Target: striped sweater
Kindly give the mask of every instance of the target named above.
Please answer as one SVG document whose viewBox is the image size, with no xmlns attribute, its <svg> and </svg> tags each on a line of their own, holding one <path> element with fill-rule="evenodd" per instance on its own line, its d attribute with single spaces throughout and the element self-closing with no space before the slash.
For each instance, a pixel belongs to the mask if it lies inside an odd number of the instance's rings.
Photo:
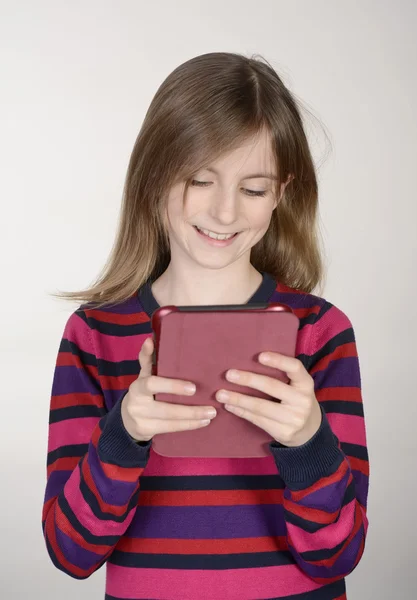
<svg viewBox="0 0 417 600">
<path fill-rule="evenodd" d="M 322 424 L 312 440 L 295 449 L 271 442 L 268 458 L 167 458 L 154 453 L 151 443 L 139 445 L 126 433 L 121 417 L 121 400 L 139 372 L 138 353 L 144 340 L 152 335 L 150 317 L 158 306 L 148 284 L 125 302 L 98 310 L 83 304 L 67 320 L 57 356 L 50 403 L 46 490 L 41 521 L 49 557 L 57 568 L 75 578 L 84 579 L 106 564 L 105 599 L 240 600 L 258 599 L 305 600 L 346 600 L 345 577 L 355 568 L 362 555 L 368 523 L 366 515 L 369 470 L 358 358 L 352 324 L 344 313 L 324 299 L 286 287 L 264 273 L 262 285 L 248 302 L 281 302 L 289 305 L 300 319 L 296 353 L 314 379 L 316 395 L 322 410 Z"/>
</svg>

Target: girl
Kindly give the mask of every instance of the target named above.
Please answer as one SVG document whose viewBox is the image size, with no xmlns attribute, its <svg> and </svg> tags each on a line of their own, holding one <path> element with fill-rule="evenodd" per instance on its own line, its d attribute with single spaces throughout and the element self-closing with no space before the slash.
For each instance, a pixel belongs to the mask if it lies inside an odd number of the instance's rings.
<svg viewBox="0 0 417 600">
<path fill-rule="evenodd" d="M 330 302 L 311 293 L 323 276 L 316 234 L 317 177 L 296 101 L 269 64 L 232 53 L 211 53 L 193 58 L 173 71 L 158 90 L 148 110 L 129 163 L 117 240 L 103 274 L 88 291 L 60 294 L 84 303 L 67 320 L 57 358 L 51 398 L 47 481 L 43 513 L 43 531 L 52 564 L 74 578 L 85 579 L 106 563 L 106 599 L 244 600 L 248 599 L 345 600 L 345 577 L 355 568 L 363 553 L 367 526 L 368 459 L 358 360 L 353 328 L 347 316 Z M 165 458 L 151 448 L 154 434 L 209 427 L 217 412 L 211 408 L 168 404 L 154 400 L 155 393 L 194 394 L 194 383 L 151 376 L 152 335 L 150 317 L 160 305 L 244 304 L 254 302 L 284 302 L 300 317 L 296 359 L 269 352 L 258 360 L 288 373 L 289 383 L 247 372 L 233 372 L 233 355 L 227 377 L 253 389 L 253 396 L 217 391 L 217 410 L 225 409 L 267 431 L 273 438 L 269 457 L 253 459 Z M 280 403 L 256 398 L 262 390 Z"/>
</svg>

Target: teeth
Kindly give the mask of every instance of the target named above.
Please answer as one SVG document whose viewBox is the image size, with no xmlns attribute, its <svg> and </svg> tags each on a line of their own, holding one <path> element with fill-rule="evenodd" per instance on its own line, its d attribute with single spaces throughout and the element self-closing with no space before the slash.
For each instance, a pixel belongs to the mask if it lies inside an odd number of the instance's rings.
<svg viewBox="0 0 417 600">
<path fill-rule="evenodd" d="M 234 233 L 230 234 L 218 234 L 206 229 L 201 228 L 197 227 L 197 229 L 203 233 L 211 238 L 219 240 L 224 240 L 229 239 L 235 235 Z"/>
</svg>

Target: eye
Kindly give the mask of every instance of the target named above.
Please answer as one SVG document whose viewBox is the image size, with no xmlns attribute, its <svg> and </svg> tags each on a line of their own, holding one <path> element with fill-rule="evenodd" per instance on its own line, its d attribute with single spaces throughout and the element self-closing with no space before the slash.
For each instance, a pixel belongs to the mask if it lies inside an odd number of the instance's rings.
<svg viewBox="0 0 417 600">
<path fill-rule="evenodd" d="M 253 197 L 263 197 L 265 196 L 267 192 L 265 191 L 259 191 L 251 190 L 246 188 L 242 188 L 247 195 Z M 211 182 L 200 181 L 196 180 L 192 180 L 190 184 L 196 187 L 205 187 L 211 184 Z"/>
<path fill-rule="evenodd" d="M 245 188 L 245 192 L 250 196 L 264 197 L 266 195 L 266 191 L 257 191 L 246 189 Z"/>
<path fill-rule="evenodd" d="M 207 182 L 195 180 L 192 180 L 190 185 L 203 187 L 208 185 L 212 182 Z"/>
</svg>

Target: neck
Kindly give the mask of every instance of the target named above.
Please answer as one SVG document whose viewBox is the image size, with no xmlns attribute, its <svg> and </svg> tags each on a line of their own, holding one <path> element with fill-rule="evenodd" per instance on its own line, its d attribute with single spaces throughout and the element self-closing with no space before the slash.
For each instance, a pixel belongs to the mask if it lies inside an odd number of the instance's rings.
<svg viewBox="0 0 417 600">
<path fill-rule="evenodd" d="M 239 304 L 245 304 L 259 287 L 262 281 L 262 276 L 248 261 L 239 265 L 239 261 L 222 269 L 205 269 L 193 264 L 185 273 L 184 269 L 179 269 L 172 260 L 165 272 L 153 283 L 152 288 L 153 295 L 160 306 L 173 304 L 181 306 L 194 305 Z"/>
</svg>

